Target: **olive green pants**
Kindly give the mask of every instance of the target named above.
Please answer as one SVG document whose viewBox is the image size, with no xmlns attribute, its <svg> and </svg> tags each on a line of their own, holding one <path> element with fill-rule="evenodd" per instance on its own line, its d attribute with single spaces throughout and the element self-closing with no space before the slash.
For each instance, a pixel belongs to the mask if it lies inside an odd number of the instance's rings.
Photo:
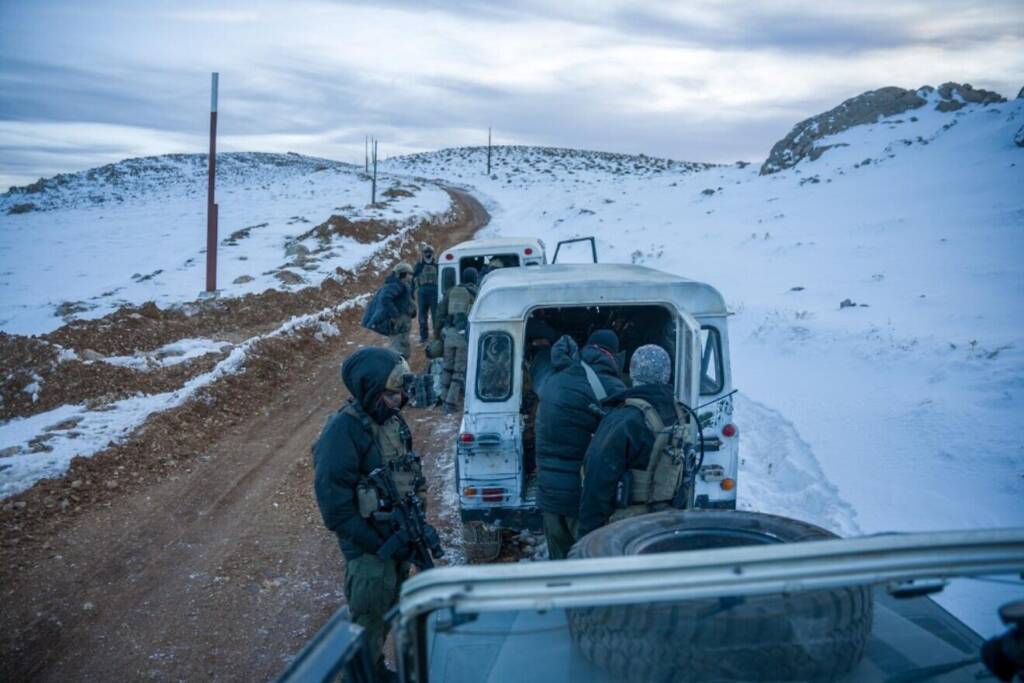
<svg viewBox="0 0 1024 683">
<path fill-rule="evenodd" d="M 549 559 L 555 560 L 566 559 L 571 548 L 576 540 L 576 532 L 578 525 L 578 519 L 544 511 L 543 516 L 543 522 L 545 537 L 547 542 Z"/>
<path fill-rule="evenodd" d="M 442 376 L 442 396 L 445 404 L 456 407 L 463 398 L 468 360 L 468 346 L 465 334 L 461 334 L 453 327 L 448 326 L 443 331 L 443 352 L 444 370 Z"/>
<path fill-rule="evenodd" d="M 410 340 L 411 318 L 404 316 L 398 319 L 392 328 L 393 334 L 389 336 L 389 348 L 398 353 L 408 360 L 411 355 L 411 344 Z"/>
<path fill-rule="evenodd" d="M 365 630 L 366 641 L 372 664 L 377 672 L 384 668 L 383 647 L 390 626 L 384 620 L 385 613 L 397 603 L 401 584 L 409 574 L 409 564 L 391 560 L 382 560 L 377 555 L 365 554 L 346 564 L 345 595 L 353 622 Z"/>
</svg>

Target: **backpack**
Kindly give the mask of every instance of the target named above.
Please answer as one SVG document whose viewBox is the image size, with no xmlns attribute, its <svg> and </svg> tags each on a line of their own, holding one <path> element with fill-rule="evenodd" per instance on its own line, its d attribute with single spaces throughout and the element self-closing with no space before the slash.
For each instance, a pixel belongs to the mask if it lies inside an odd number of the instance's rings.
<svg viewBox="0 0 1024 683">
<path fill-rule="evenodd" d="M 470 290 L 466 285 L 457 285 L 448 292 L 447 312 L 449 324 L 455 328 L 458 332 L 465 332 L 468 327 L 468 315 L 475 299 L 475 293 Z"/>
<path fill-rule="evenodd" d="M 687 455 L 693 444 L 689 423 L 689 414 L 678 402 L 673 402 L 678 420 L 674 424 L 666 425 L 654 406 L 646 400 L 634 397 L 625 399 L 623 405 L 635 407 L 643 413 L 646 424 L 655 437 L 646 468 L 642 470 L 628 469 L 622 487 L 625 500 L 620 500 L 619 504 L 633 508 L 641 505 L 645 511 L 654 505 L 671 503 L 684 482 L 687 466 Z"/>
</svg>

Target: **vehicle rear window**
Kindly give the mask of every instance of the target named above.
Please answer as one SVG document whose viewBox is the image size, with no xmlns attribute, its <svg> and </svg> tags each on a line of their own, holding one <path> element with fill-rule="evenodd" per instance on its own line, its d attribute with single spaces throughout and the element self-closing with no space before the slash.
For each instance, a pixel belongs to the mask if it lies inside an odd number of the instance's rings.
<svg viewBox="0 0 1024 683">
<path fill-rule="evenodd" d="M 441 281 L 442 285 L 442 295 L 448 292 L 455 284 L 455 277 L 456 271 L 454 267 L 446 267 L 442 269 Z"/>
<path fill-rule="evenodd" d="M 724 383 L 721 350 L 721 339 L 719 331 L 715 328 L 710 326 L 701 326 L 701 345 L 702 349 L 700 395 L 713 395 L 721 392 Z"/>
<path fill-rule="evenodd" d="M 489 332 L 481 335 L 479 342 L 476 387 L 477 398 L 486 402 L 498 402 L 507 400 L 512 395 L 513 341 L 511 336 L 504 332 Z"/>
</svg>

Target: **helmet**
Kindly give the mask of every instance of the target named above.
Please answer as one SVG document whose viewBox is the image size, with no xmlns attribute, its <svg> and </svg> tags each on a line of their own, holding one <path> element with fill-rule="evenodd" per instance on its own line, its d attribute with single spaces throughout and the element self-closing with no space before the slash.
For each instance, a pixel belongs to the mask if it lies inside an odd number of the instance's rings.
<svg viewBox="0 0 1024 683">
<path fill-rule="evenodd" d="M 412 274 L 414 271 L 413 267 L 408 263 L 404 261 L 397 263 L 394 269 L 395 274 L 400 277 L 403 273 Z"/>
</svg>

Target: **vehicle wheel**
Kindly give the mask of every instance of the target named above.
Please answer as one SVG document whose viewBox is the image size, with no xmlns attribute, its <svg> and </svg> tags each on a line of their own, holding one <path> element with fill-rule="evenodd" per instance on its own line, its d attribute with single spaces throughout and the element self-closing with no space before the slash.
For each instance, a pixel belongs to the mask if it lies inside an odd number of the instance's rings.
<svg viewBox="0 0 1024 683">
<path fill-rule="evenodd" d="M 748 597 L 735 601 L 712 598 L 675 602 L 569 609 L 568 618 L 572 638 L 585 657 L 620 679 L 632 681 L 706 681 L 710 680 L 783 681 L 833 680 L 852 670 L 860 662 L 873 621 L 873 597 L 869 586 Z M 575 544 L 569 558 L 611 557 L 777 543 L 801 542 L 837 538 L 834 534 L 805 522 L 747 511 L 664 511 L 623 520 L 594 531 Z"/>
</svg>

